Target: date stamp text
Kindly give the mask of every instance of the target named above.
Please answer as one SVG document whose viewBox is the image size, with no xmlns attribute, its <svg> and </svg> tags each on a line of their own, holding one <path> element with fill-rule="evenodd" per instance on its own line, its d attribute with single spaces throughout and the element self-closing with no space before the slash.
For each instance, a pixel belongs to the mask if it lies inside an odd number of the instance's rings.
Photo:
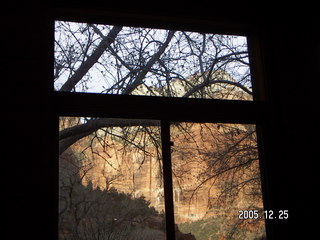
<svg viewBox="0 0 320 240">
<path fill-rule="evenodd" d="M 289 211 L 287 210 L 276 210 L 278 211 L 272 210 L 266 210 L 262 211 L 256 210 L 240 210 L 238 216 L 239 219 L 247 220 L 248 219 L 263 219 L 270 220 L 277 219 L 284 220 L 289 218 Z"/>
</svg>

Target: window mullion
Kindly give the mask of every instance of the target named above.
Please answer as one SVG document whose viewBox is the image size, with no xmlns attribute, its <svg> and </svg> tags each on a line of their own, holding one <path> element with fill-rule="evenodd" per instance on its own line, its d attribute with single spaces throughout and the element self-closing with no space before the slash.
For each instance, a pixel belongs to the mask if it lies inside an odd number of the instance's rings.
<svg viewBox="0 0 320 240">
<path fill-rule="evenodd" d="M 163 169 L 163 177 L 164 187 L 165 203 L 166 225 L 167 240 L 168 239 L 175 239 L 175 235 L 174 212 L 173 198 L 172 177 L 171 156 L 170 133 L 170 122 L 168 121 L 163 121 L 162 119 L 161 124 L 161 133 L 162 147 Z"/>
</svg>

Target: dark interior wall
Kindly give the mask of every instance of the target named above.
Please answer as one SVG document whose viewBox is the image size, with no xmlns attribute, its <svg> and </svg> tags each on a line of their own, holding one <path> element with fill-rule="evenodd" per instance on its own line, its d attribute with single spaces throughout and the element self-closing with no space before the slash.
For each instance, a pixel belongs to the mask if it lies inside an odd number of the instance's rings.
<svg viewBox="0 0 320 240">
<path fill-rule="evenodd" d="M 290 218 L 288 222 L 274 221 L 270 222 L 274 229 L 276 239 L 307 239 L 315 236 L 315 220 L 314 215 L 316 203 L 316 186 L 318 185 L 317 172 L 315 165 L 317 156 L 317 133 L 319 128 L 317 122 L 316 117 L 319 112 L 317 82 L 319 78 L 319 41 L 317 37 L 318 26 L 316 26 L 315 15 L 303 19 L 294 14 L 289 17 L 279 18 L 269 22 L 265 21 L 261 28 L 261 37 L 264 47 L 267 83 L 269 96 L 269 102 L 272 107 L 272 114 L 265 129 L 265 145 L 266 151 L 269 191 L 272 208 L 277 209 L 289 208 Z"/>
<path fill-rule="evenodd" d="M 30 238 L 39 239 L 43 238 L 56 239 L 52 226 L 56 225 L 53 214 L 52 216 L 54 187 L 53 183 L 54 179 L 52 175 L 53 169 L 52 142 L 53 138 L 51 134 L 55 124 L 53 124 L 48 103 L 50 86 L 48 77 L 52 71 L 50 68 L 50 46 L 48 42 L 48 31 L 51 27 L 46 16 L 32 7 L 18 5 L 17 2 L 8 8 L 2 9 L 1 26 L 2 32 L 1 36 L 2 48 L 5 54 L 1 58 L 4 73 L 1 78 L 6 88 L 1 88 L 4 103 L 6 124 L 3 129 L 5 133 L 4 138 L 5 145 L 4 149 L 5 157 L 1 157 L 4 164 L 2 168 L 4 177 L 3 185 L 7 192 L 4 196 L 6 204 L 4 208 L 6 224 L 4 228 L 7 235 L 14 239 Z"/>
<path fill-rule="evenodd" d="M 267 102 L 271 108 L 270 114 L 263 123 L 262 133 L 263 151 L 265 162 L 268 209 L 289 209 L 289 221 L 269 221 L 269 239 L 307 239 L 317 232 L 313 219 L 317 207 L 316 202 L 318 181 L 317 177 L 318 147 L 318 119 L 319 114 L 317 81 L 319 81 L 319 27 L 312 9 L 301 8 L 294 11 L 285 11 L 290 15 L 283 15 L 281 11 L 264 11 L 264 6 L 257 5 L 253 10 L 248 4 L 230 5 L 230 3 L 214 3 L 214 11 L 205 3 L 197 5 L 178 7 L 162 4 L 156 8 L 132 4 L 120 7 L 97 1 L 91 1 L 91 5 L 70 4 L 70 0 L 57 5 L 32 3 L 24 6 L 13 3 L 3 14 L 1 24 L 4 34 L 1 40 L 4 54 L 0 58 L 4 70 L 2 80 L 4 88 L 2 90 L 5 112 L 4 139 L 5 143 L 3 162 L 4 179 L 3 184 L 8 194 L 4 195 L 9 204 L 5 206 L 6 221 L 9 225 L 7 230 L 14 240 L 23 237 L 35 239 L 56 239 L 57 229 L 56 222 L 57 166 L 56 162 L 57 130 L 56 109 L 51 101 L 52 89 L 52 46 L 52 17 L 54 13 L 75 15 L 80 10 L 84 19 L 93 19 L 104 21 L 100 11 L 105 9 L 118 20 L 132 14 L 136 16 L 135 24 L 143 24 L 144 14 L 155 25 L 161 26 L 163 17 L 179 20 L 186 19 L 188 28 L 192 28 L 194 23 L 201 21 L 211 24 L 219 31 L 226 29 L 233 31 L 247 29 L 258 38 L 261 44 L 267 91 Z"/>
</svg>

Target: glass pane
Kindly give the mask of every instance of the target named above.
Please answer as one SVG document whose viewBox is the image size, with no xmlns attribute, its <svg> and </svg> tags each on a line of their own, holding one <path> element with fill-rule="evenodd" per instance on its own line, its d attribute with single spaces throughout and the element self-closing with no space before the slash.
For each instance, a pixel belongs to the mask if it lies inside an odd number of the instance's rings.
<svg viewBox="0 0 320 240">
<path fill-rule="evenodd" d="M 265 235 L 265 225 L 263 217 L 263 207 L 258 154 L 255 125 L 231 124 L 196 123 L 181 122 L 171 124 L 172 157 L 173 187 L 175 222 L 181 232 L 185 234 L 190 233 L 197 239 L 262 239 Z M 242 213 L 239 211 L 247 211 Z"/>
<path fill-rule="evenodd" d="M 229 35 L 145 28 L 55 21 L 54 90 L 59 91 L 92 92 L 96 93 L 175 97 L 218 99 L 252 100 L 252 89 L 246 37 Z"/>
<path fill-rule="evenodd" d="M 165 227 L 162 166 L 161 143 L 159 121 L 152 120 L 72 117 L 60 117 L 59 145 L 60 149 L 59 168 L 59 239 L 81 239 L 85 240 L 104 239 L 138 239 L 166 239 L 165 232 Z"/>
</svg>

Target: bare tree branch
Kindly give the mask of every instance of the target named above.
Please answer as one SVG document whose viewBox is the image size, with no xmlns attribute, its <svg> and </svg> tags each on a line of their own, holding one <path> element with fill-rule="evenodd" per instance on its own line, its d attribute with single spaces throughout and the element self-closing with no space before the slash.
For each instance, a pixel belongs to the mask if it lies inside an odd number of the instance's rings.
<svg viewBox="0 0 320 240">
<path fill-rule="evenodd" d="M 171 40 L 174 35 L 175 31 L 169 31 L 167 37 L 165 41 L 159 49 L 158 52 L 155 53 L 147 63 L 140 73 L 138 75 L 132 84 L 129 85 L 123 93 L 124 94 L 130 94 L 136 87 L 142 83 L 142 81 L 146 75 L 150 70 L 152 66 L 160 57 L 168 46 Z"/>
<path fill-rule="evenodd" d="M 101 128 L 108 127 L 118 127 L 141 126 L 159 126 L 159 120 L 152 120 L 130 119 L 125 119 L 99 118 L 91 120 L 84 124 L 79 125 L 64 129 L 59 132 L 59 146 L 60 154 L 62 154 L 67 148 L 80 139 L 91 134 Z"/>
<path fill-rule="evenodd" d="M 251 95 L 252 95 L 252 91 L 251 91 L 247 88 L 241 84 L 237 82 L 226 80 L 220 79 L 222 80 L 213 80 L 206 82 L 204 82 L 195 86 L 195 87 L 191 89 L 186 93 L 182 96 L 186 98 L 190 96 L 194 93 L 202 89 L 207 86 L 214 84 L 221 83 L 226 84 L 233 85 L 240 88 L 245 92 Z"/>
<path fill-rule="evenodd" d="M 106 49 L 113 43 L 117 35 L 121 30 L 123 26 L 114 26 L 110 31 L 106 37 L 102 40 L 95 50 L 81 65 L 75 72 L 63 85 L 60 89 L 60 91 L 71 91 L 75 86 L 83 77 L 98 60 Z"/>
</svg>

